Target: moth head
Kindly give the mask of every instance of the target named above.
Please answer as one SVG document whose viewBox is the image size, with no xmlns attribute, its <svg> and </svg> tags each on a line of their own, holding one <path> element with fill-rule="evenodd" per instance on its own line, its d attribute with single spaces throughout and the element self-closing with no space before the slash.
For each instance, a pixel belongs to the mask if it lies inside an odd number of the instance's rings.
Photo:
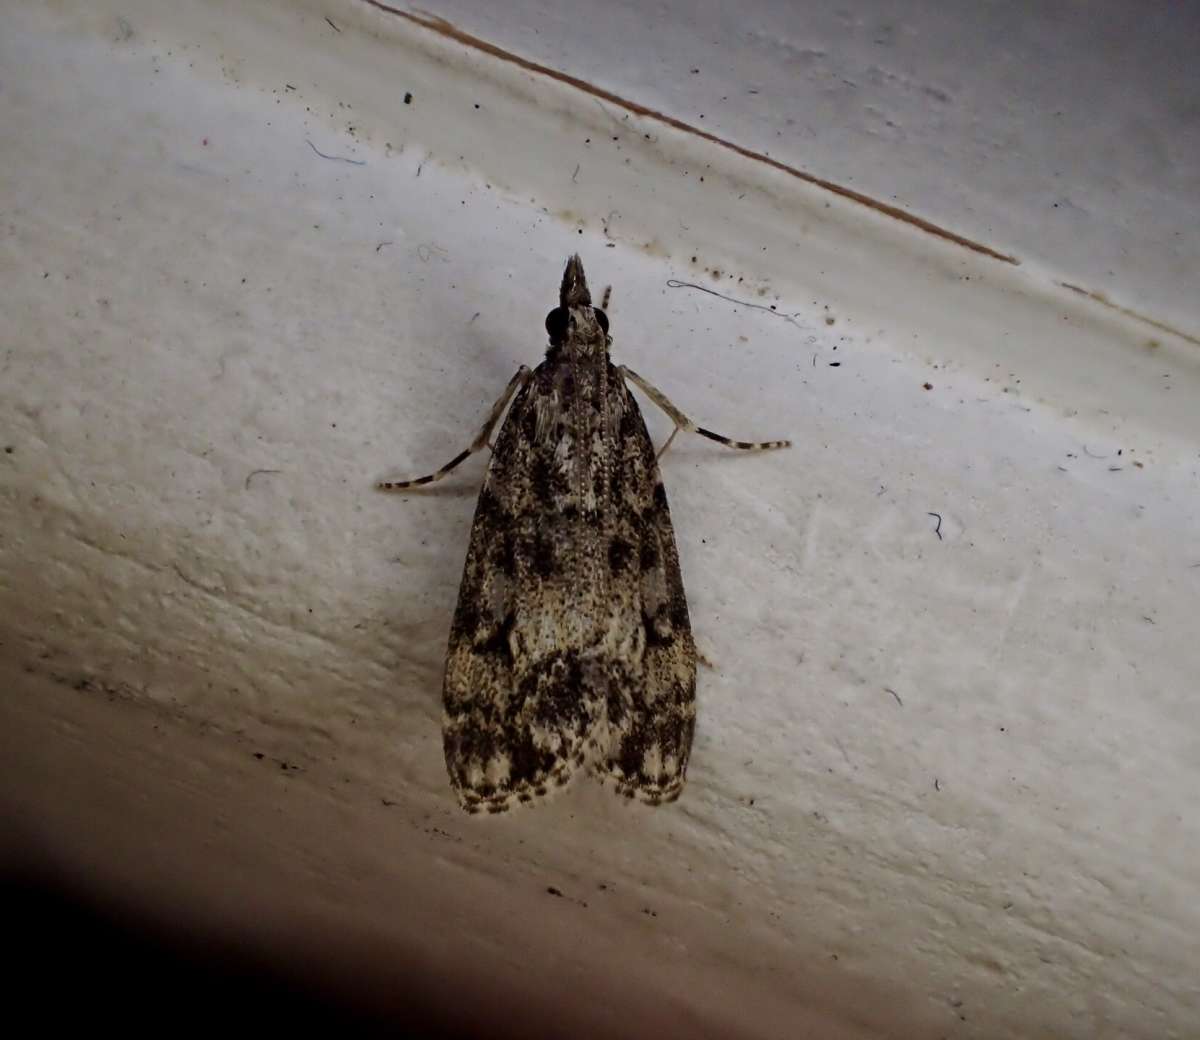
<svg viewBox="0 0 1200 1040">
<path fill-rule="evenodd" d="M 591 304 L 591 297 L 581 259 L 577 253 L 568 260 L 565 268 L 560 290 L 560 305 L 564 310 L 575 306 Z"/>
<path fill-rule="evenodd" d="M 565 268 L 560 290 L 560 305 L 546 316 L 546 327 L 552 346 L 559 346 L 573 333 L 573 337 L 582 343 L 589 343 L 597 338 L 607 346 L 608 318 L 602 309 L 592 307 L 590 293 L 580 257 L 576 254 L 569 259 Z"/>
</svg>

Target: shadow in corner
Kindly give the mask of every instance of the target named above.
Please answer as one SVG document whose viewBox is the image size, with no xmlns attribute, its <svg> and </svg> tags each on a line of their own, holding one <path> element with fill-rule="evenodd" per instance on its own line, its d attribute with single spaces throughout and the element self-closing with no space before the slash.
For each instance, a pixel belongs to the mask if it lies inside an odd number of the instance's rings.
<svg viewBox="0 0 1200 1040">
<path fill-rule="evenodd" d="M 422 1002 L 421 994 L 397 994 L 386 1009 L 372 1005 L 370 994 L 353 992 L 298 968 L 272 963 L 257 954 L 200 936 L 175 934 L 168 928 L 106 909 L 97 899 L 55 877 L 32 871 L 0 872 L 0 907 L 9 959 L 5 973 L 10 1017 L 44 1027 L 80 1025 L 92 1032 L 108 1027 L 129 1034 L 257 1031 L 267 1035 L 324 1032 L 330 1035 L 444 1038 L 474 1035 L 456 1031 Z"/>
</svg>

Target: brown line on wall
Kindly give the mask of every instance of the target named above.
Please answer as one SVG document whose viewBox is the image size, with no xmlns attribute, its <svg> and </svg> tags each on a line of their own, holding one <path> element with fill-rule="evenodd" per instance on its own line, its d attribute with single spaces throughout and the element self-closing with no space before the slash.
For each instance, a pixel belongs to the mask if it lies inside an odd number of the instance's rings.
<svg viewBox="0 0 1200 1040">
<path fill-rule="evenodd" d="M 1155 319 L 1112 301 L 1102 292 L 1087 289 L 1065 281 L 1057 281 L 1059 286 L 1118 312 L 1125 316 L 1144 323 L 1192 344 L 1200 346 L 1200 337 L 1184 332 L 1162 321 Z"/>
<path fill-rule="evenodd" d="M 709 142 L 753 161 L 758 162 L 943 239 L 1002 262 L 1018 265 L 1019 260 L 896 207 L 830 181 L 815 176 L 640 104 L 621 97 L 578 78 L 510 52 L 488 41 L 464 32 L 444 19 L 428 13 L 404 11 L 378 0 L 365 0 L 370 6 L 405 19 L 450 39 L 536 74 L 551 78 L 641 117 L 654 120 Z"/>
<path fill-rule="evenodd" d="M 1021 264 L 1017 258 L 965 237 L 897 207 L 814 175 L 742 146 L 553 68 L 520 56 L 481 38 L 465 32 L 441 17 L 425 12 L 402 10 L 378 0 L 364 0 L 371 6 L 404 19 L 449 39 L 487 54 L 535 74 L 550 78 L 639 116 L 656 121 L 709 142 L 750 160 L 760 163 L 933 235 L 988 257 L 1013 265 Z M 1165 323 L 1113 302 L 1102 293 L 1087 290 L 1068 282 L 1058 281 L 1058 285 L 1129 317 L 1196 345 L 1200 345 L 1200 338 Z"/>
</svg>

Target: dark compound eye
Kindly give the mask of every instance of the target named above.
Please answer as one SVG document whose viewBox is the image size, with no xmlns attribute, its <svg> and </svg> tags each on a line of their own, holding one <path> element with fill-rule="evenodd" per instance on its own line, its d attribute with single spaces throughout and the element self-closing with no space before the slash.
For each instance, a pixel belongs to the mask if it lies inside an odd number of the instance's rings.
<svg viewBox="0 0 1200 1040">
<path fill-rule="evenodd" d="M 559 344 L 564 340 L 568 331 L 570 320 L 569 310 L 559 307 L 548 313 L 545 320 L 545 325 L 552 344 Z M 603 333 L 607 336 L 609 327 L 609 321 L 604 311 L 598 308 L 592 308 Z"/>
<path fill-rule="evenodd" d="M 552 344 L 559 344 L 565 338 L 569 322 L 569 313 L 565 308 L 558 307 L 548 313 L 545 320 L 545 326 Z"/>
</svg>

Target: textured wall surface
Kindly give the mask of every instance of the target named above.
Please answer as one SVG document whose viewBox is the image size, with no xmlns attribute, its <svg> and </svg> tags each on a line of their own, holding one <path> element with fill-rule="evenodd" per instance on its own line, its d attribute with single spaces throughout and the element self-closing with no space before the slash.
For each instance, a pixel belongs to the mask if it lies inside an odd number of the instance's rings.
<svg viewBox="0 0 1200 1040">
<path fill-rule="evenodd" d="M 0 703 L 6 852 L 48 865 L 181 926 L 229 934 L 343 980 L 385 1005 L 422 993 L 432 1012 L 522 1035 L 1188 1036 L 1200 1011 L 1200 739 L 1194 726 L 1200 604 L 1200 352 L 1193 298 L 1118 265 L 1102 285 L 1160 325 L 1061 287 L 1061 280 L 1096 287 L 1102 253 L 1150 248 L 1157 227 L 1190 222 L 1168 171 L 1150 218 L 1083 174 L 1069 197 L 1104 200 L 1105 219 L 1062 236 L 1036 217 L 1049 198 L 1017 178 L 953 195 L 941 156 L 1009 132 L 975 104 L 960 123 L 909 127 L 889 169 L 851 185 L 1021 260 L 1019 265 L 928 232 L 618 103 L 382 10 L 376 4 L 62 3 L 8 14 L 0 45 Z M 610 314 L 617 358 L 651 378 L 702 424 L 741 437 L 792 436 L 790 453 L 739 457 L 699 439 L 679 439 L 663 461 L 698 643 L 711 664 L 700 671 L 700 725 L 683 799 L 650 811 L 615 799 L 585 780 L 529 812 L 464 817 L 449 795 L 438 732 L 444 649 L 482 461 L 423 494 L 390 498 L 371 491 L 374 478 L 427 472 L 462 449 L 516 366 L 542 350 L 563 259 L 579 249 L 595 284 L 615 286 Z M 664 77 L 596 60 L 621 41 L 694 62 L 688 83 L 748 87 L 748 53 L 765 87 L 802 96 L 813 63 L 766 15 L 724 66 L 729 28 L 713 13 L 673 19 L 684 45 L 675 51 L 658 19 L 638 35 L 621 7 L 584 56 L 575 34 L 580 22 L 501 25 L 450 5 L 443 14 L 515 51 L 700 126 Z M 901 90 L 979 97 L 971 58 L 899 22 L 879 52 L 928 47 L 938 70 Z M 857 113 L 794 116 L 825 142 L 842 125 L 847 159 L 873 138 Z M 775 155 L 766 119 L 728 119 L 720 135 Z M 850 180 L 830 144 L 812 173 Z M 1146 130 L 1155 139 L 1187 142 L 1187 120 Z M 873 75 L 864 53 L 810 45 Z M 1189 247 L 1163 233 L 1163 271 Z M 1027 115 L 1029 135 L 1054 135 L 1045 112 Z M 976 207 L 1010 201 L 1002 230 Z M 1004 75 L 1033 59 L 1010 44 Z"/>
<path fill-rule="evenodd" d="M 885 200 L 1040 265 L 1131 306 L 1199 331 L 1194 288 L 1200 257 L 1200 79 L 1193 51 L 1200 34 L 1200 7 L 1099 0 L 1047 3 L 980 0 L 967 4 L 939 4 L 924 0 L 861 0 L 843 5 L 765 0 L 643 3 L 637 0 L 592 4 L 519 0 L 501 5 L 445 0 L 436 12 L 472 33 L 820 176 Z"/>
</svg>

